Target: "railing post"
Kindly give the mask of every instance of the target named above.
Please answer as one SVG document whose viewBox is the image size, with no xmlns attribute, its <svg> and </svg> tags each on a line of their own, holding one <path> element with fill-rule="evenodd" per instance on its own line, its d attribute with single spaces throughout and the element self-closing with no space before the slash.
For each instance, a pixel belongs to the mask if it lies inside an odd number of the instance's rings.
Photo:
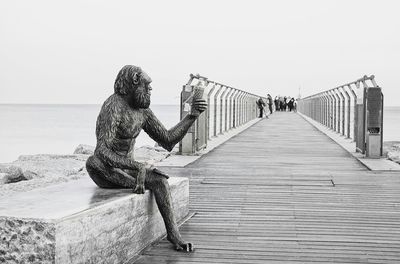
<svg viewBox="0 0 400 264">
<path fill-rule="evenodd" d="M 233 89 L 233 91 L 230 96 L 230 106 L 229 123 L 229 129 L 232 129 L 234 126 L 234 113 L 235 109 L 234 108 L 234 103 L 235 105 L 234 99 L 236 96 L 238 92 L 236 89 Z"/>
<path fill-rule="evenodd" d="M 248 120 L 248 111 L 249 113 L 248 109 L 249 105 L 248 100 L 249 95 L 247 93 L 245 96 L 245 106 L 244 111 L 245 109 L 244 118 L 244 122 L 242 123 L 246 123 Z"/>
<path fill-rule="evenodd" d="M 241 100 L 242 101 L 241 114 L 240 125 L 243 125 L 245 117 L 245 110 L 246 104 L 245 100 L 246 94 L 244 91 L 244 93 Z"/>
<path fill-rule="evenodd" d="M 217 113 L 219 108 L 218 105 L 218 97 L 223 88 L 223 85 L 218 85 L 220 86 L 217 91 L 215 95 L 214 96 L 214 106 L 215 104 L 214 113 L 214 123 L 213 132 L 213 136 L 217 136 L 217 123 L 218 115 Z"/>
<path fill-rule="evenodd" d="M 324 102 L 323 93 L 319 93 L 319 98 L 320 108 L 319 112 L 320 118 L 319 116 L 320 122 L 322 125 L 323 123 L 323 118 L 324 106 Z"/>
<path fill-rule="evenodd" d="M 237 114 L 236 116 L 237 108 L 237 99 L 239 95 L 241 92 L 238 90 L 237 89 L 235 96 L 233 98 L 233 109 L 232 116 L 233 118 L 232 127 L 235 128 L 237 127 Z"/>
<path fill-rule="evenodd" d="M 348 85 L 349 90 L 351 95 L 352 95 L 353 101 L 353 137 L 353 141 L 356 142 L 357 142 L 357 125 L 358 113 L 356 105 L 357 105 L 357 95 L 355 91 L 354 90 L 351 85 Z"/>
<path fill-rule="evenodd" d="M 208 118 L 207 122 L 208 126 L 207 127 L 208 135 L 208 139 L 210 139 L 212 134 L 211 131 L 213 131 L 213 127 L 212 126 L 214 123 L 214 111 L 215 105 L 211 104 L 211 97 L 213 93 L 216 89 L 218 84 L 214 83 L 213 82 L 213 86 L 208 93 L 207 102 L 208 100 L 207 116 Z M 213 120 L 212 124 L 211 125 L 211 120 Z"/>
<path fill-rule="evenodd" d="M 317 97 L 318 96 L 314 95 L 313 100 L 313 106 L 314 120 L 317 121 L 317 120 L 318 114 L 317 116 L 318 108 L 318 102 Z"/>
<path fill-rule="evenodd" d="M 248 111 L 247 116 L 247 122 L 251 120 L 252 107 L 251 102 L 251 94 L 248 94 L 247 101 L 248 105 L 247 110 Z"/>
<path fill-rule="evenodd" d="M 334 103 L 334 99 L 333 95 L 332 95 L 330 90 L 326 93 L 328 93 L 330 99 L 329 116 L 329 125 L 330 123 L 329 127 L 333 130 L 334 130 L 334 125 L 335 121 L 334 116 L 334 107 L 335 109 Z"/>
<path fill-rule="evenodd" d="M 337 131 L 340 135 L 340 123 L 341 125 L 340 119 L 341 121 L 340 112 L 340 108 L 341 104 L 340 99 L 336 91 L 336 89 L 333 89 L 332 91 L 335 97 L 336 103 L 335 115 L 336 117 L 336 133 Z"/>
<path fill-rule="evenodd" d="M 322 110 L 323 112 L 322 99 L 321 94 L 318 94 L 317 99 L 318 97 L 318 122 L 321 123 L 322 123 Z"/>
<path fill-rule="evenodd" d="M 244 92 L 243 92 L 240 98 L 239 119 L 239 125 L 240 127 L 243 123 L 243 116 L 244 102 L 244 98 L 246 93 Z"/>
<path fill-rule="evenodd" d="M 224 106 L 224 102 L 226 102 L 226 100 L 224 100 L 224 97 L 229 90 L 230 88 L 225 86 L 224 89 L 223 93 L 221 94 L 220 101 L 220 121 L 221 119 L 219 130 L 219 134 L 222 134 L 223 132 L 223 127 L 226 126 L 226 110 L 227 108 L 225 103 L 225 107 Z M 225 108 L 225 113 L 224 114 L 224 110 Z M 223 124 L 224 122 L 225 124 Z"/>
<path fill-rule="evenodd" d="M 365 104 L 364 110 L 365 108 L 365 149 L 366 157 L 373 158 L 378 158 L 382 156 L 383 142 L 383 94 L 381 88 L 376 84 L 374 80 L 373 74 L 371 77 L 364 76 L 364 81 L 369 80 L 372 82 L 373 86 L 369 88 L 368 84 L 365 88 L 365 96 L 364 100 Z"/>
<path fill-rule="evenodd" d="M 347 104 L 347 108 L 345 110 L 347 118 L 346 133 L 346 138 L 350 138 L 350 106 L 350 96 L 348 92 L 346 91 L 345 86 L 342 86 L 341 89 L 342 89 L 342 93 L 345 95 Z"/>
<path fill-rule="evenodd" d="M 310 99 L 310 114 L 311 118 L 315 120 L 314 117 L 314 99 L 312 96 Z"/>
<path fill-rule="evenodd" d="M 334 129 L 335 127 L 334 131 L 337 132 L 339 128 L 338 127 L 340 123 L 341 122 L 337 120 L 341 117 L 338 114 L 338 109 L 340 105 L 339 101 L 338 103 L 338 98 L 334 90 L 332 90 L 332 94 L 334 97 L 335 102 L 334 105 L 335 107 L 334 111 L 335 121 Z"/>
<path fill-rule="evenodd" d="M 312 96 L 310 99 L 311 106 L 310 109 L 310 114 L 311 118 L 315 120 L 315 98 Z"/>
<path fill-rule="evenodd" d="M 360 86 L 360 82 L 357 82 L 358 86 L 356 86 L 357 90 L 357 96 L 356 109 L 357 113 L 356 126 L 357 136 L 356 145 L 357 151 L 363 153 L 361 154 L 365 154 L 365 93 L 365 89 L 366 85 L 364 81 L 364 86 L 362 89 Z"/>
<path fill-rule="evenodd" d="M 244 101 L 243 99 L 245 95 L 245 92 L 242 92 L 241 96 L 239 98 L 239 114 L 238 121 L 239 121 L 238 125 L 241 126 L 243 122 L 243 115 Z"/>
<path fill-rule="evenodd" d="M 317 115 L 318 119 L 318 122 L 321 123 L 321 119 L 322 113 L 321 115 L 322 107 L 322 106 L 320 94 L 317 95 L 318 111 Z"/>
<path fill-rule="evenodd" d="M 340 117 L 338 121 L 339 123 L 339 134 L 345 135 L 345 99 L 339 88 L 336 88 L 337 93 L 340 104 L 339 107 L 339 115 Z"/>
<path fill-rule="evenodd" d="M 231 102 L 230 99 L 232 92 L 234 91 L 232 87 L 231 89 L 229 86 L 229 91 L 226 96 L 225 99 L 225 127 L 225 131 L 228 131 L 229 127 L 230 117 L 231 106 L 228 107 L 228 102 Z M 229 109 L 229 113 L 228 115 L 228 111 Z"/>
<path fill-rule="evenodd" d="M 329 99 L 326 93 L 326 92 L 323 93 L 324 103 L 324 125 L 328 127 L 328 115 L 329 115 L 328 111 L 329 103 Z"/>
<path fill-rule="evenodd" d="M 253 111 L 253 119 L 258 117 L 257 113 L 257 109 L 258 107 L 256 105 L 256 100 L 257 100 L 256 96 L 253 96 L 252 102 L 253 108 L 252 107 Z"/>
</svg>

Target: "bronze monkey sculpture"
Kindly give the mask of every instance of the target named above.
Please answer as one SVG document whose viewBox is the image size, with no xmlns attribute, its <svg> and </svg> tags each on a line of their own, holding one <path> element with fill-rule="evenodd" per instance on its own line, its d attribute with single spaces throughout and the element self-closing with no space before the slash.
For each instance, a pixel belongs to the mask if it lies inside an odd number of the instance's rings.
<svg viewBox="0 0 400 264">
<path fill-rule="evenodd" d="M 169 185 L 167 180 L 168 175 L 153 167 L 147 167 L 143 164 L 134 160 L 134 147 L 136 139 L 142 129 L 153 139 L 169 152 L 181 140 L 196 119 L 207 107 L 206 101 L 202 99 L 193 100 L 191 113 L 184 118 L 175 126 L 168 131 L 150 110 L 151 79 L 140 67 L 129 65 L 122 68 L 118 74 L 114 86 L 114 93 L 104 103 L 97 118 L 96 129 L 97 142 L 94 154 L 87 159 L 86 167 L 90 176 L 97 185 L 102 188 L 132 188 L 135 193 L 141 194 L 145 193 L 145 188 L 151 190 L 154 194 L 156 202 L 165 224 L 168 240 L 174 245 L 177 250 L 193 251 L 193 245 L 183 240 L 179 232 L 173 212 Z"/>
</svg>

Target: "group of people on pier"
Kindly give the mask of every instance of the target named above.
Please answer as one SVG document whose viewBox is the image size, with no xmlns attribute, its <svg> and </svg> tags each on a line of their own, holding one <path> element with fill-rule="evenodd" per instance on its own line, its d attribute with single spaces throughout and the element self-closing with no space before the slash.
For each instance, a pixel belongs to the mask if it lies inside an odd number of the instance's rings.
<svg viewBox="0 0 400 264">
<path fill-rule="evenodd" d="M 266 103 L 262 97 L 261 97 L 256 101 L 257 105 L 259 108 L 259 117 L 261 118 L 265 115 L 268 119 L 268 116 L 266 112 L 265 107 L 268 106 L 269 114 L 273 114 L 273 108 L 275 108 L 275 111 L 283 111 L 296 112 L 297 108 L 297 101 L 294 97 L 286 96 L 276 96 L 274 100 L 270 94 L 267 94 L 266 101 Z"/>
<path fill-rule="evenodd" d="M 274 100 L 275 107 L 276 111 L 288 111 L 293 112 L 291 111 L 296 111 L 297 107 L 297 101 L 294 97 L 280 96 L 276 96 Z"/>
</svg>

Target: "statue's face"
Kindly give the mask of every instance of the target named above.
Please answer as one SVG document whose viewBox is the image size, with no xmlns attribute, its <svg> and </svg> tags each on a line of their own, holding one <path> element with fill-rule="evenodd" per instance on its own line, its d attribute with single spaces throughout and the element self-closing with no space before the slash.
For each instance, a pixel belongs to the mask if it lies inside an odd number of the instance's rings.
<svg viewBox="0 0 400 264">
<path fill-rule="evenodd" d="M 137 87 L 137 88 L 133 90 L 131 98 L 132 102 L 132 105 L 136 108 L 148 108 L 150 105 L 151 100 L 150 99 L 152 87 L 150 85 L 152 80 L 151 79 L 144 71 L 141 75 L 141 78 L 140 83 Z"/>
</svg>

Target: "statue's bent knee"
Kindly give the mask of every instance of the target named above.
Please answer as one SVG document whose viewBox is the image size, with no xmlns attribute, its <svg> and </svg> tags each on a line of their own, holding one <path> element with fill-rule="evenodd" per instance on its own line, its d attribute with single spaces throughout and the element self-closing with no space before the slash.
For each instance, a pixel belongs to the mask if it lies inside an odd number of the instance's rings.
<svg viewBox="0 0 400 264">
<path fill-rule="evenodd" d="M 101 160 L 94 155 L 92 155 L 87 159 L 86 164 L 86 168 L 88 173 L 91 178 L 96 184 L 97 185 L 102 188 L 113 188 L 117 187 L 117 185 L 107 180 L 105 176 L 106 173 L 109 173 Z"/>
<path fill-rule="evenodd" d="M 146 188 L 151 189 L 155 187 L 166 186 L 168 187 L 169 186 L 168 179 L 151 171 L 148 171 L 146 178 L 146 183 L 145 181 Z"/>
</svg>

